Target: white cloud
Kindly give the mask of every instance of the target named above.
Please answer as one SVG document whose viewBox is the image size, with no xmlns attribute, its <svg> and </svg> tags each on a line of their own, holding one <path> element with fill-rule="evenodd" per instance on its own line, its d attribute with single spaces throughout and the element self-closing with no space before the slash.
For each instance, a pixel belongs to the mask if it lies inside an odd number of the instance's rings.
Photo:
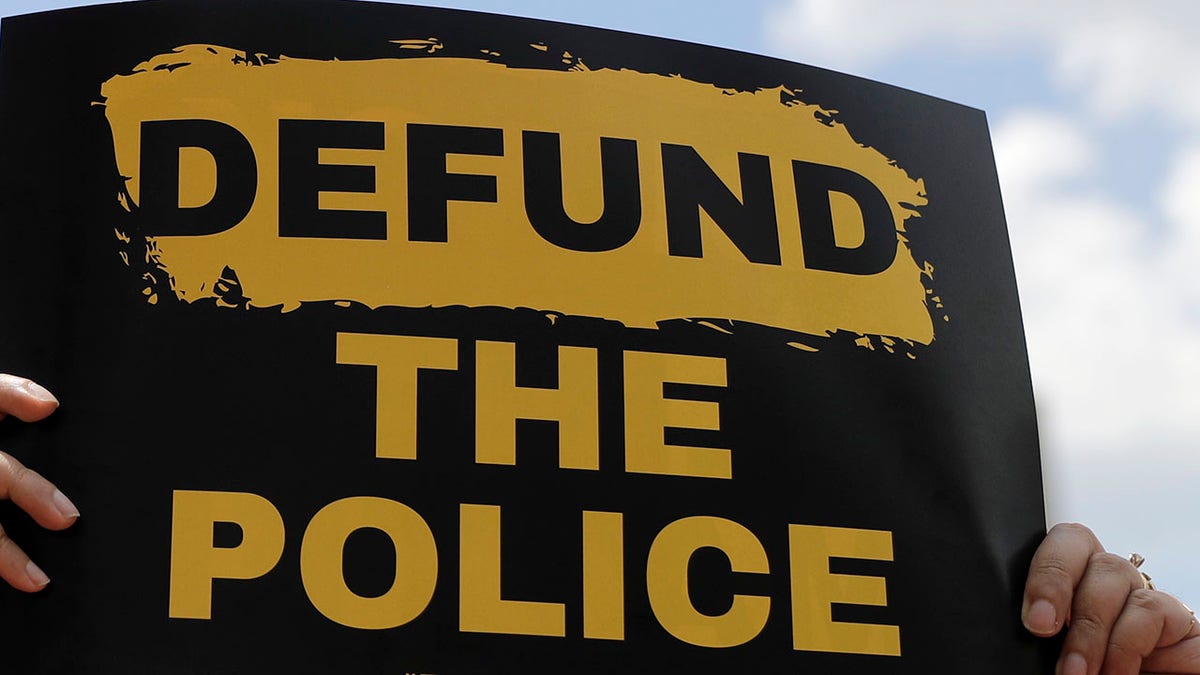
<svg viewBox="0 0 1200 675">
<path fill-rule="evenodd" d="M 1196 145 L 1177 152 L 1159 197 L 1161 209 L 1166 219 L 1167 235 L 1172 243 L 1169 257 L 1172 273 L 1182 278 L 1195 276 L 1200 260 L 1200 145 Z M 1185 296 L 1191 320 L 1200 324 L 1200 283 L 1193 282 L 1178 289 Z"/>
<path fill-rule="evenodd" d="M 1006 195 L 1010 193 L 1021 199 L 1027 199 L 1031 193 L 1041 193 L 1048 189 L 1060 189 L 1066 183 L 1085 176 L 1098 158 L 1095 142 L 1070 118 L 1033 109 L 1022 109 L 1006 114 L 1003 129 L 993 133 L 995 158 L 999 174 L 1004 180 L 1003 188 Z"/>
<path fill-rule="evenodd" d="M 1200 64 L 1200 46 L 1195 39 L 1196 26 L 1200 24 L 1200 2 L 1158 2 L 1139 6 L 1131 3 L 1109 4 L 1092 19 L 1062 26 L 1056 36 L 1054 72 L 1063 84 L 1086 95 L 1095 109 L 1108 116 L 1127 116 L 1155 109 L 1167 118 L 1186 124 L 1200 124 L 1200 93 L 1190 84 Z"/>
<path fill-rule="evenodd" d="M 1032 371 L 1040 400 L 1047 405 L 1047 441 L 1075 455 L 1127 450 L 1142 444 L 1200 437 L 1200 358 L 1200 325 L 1194 314 L 1200 286 L 1192 270 L 1200 258 L 1200 227 L 1191 199 L 1200 183 L 1200 149 L 1181 158 L 1161 198 L 1171 223 L 1155 226 L 1151 217 L 1084 181 L 1100 154 L 1099 141 L 1081 131 L 1078 121 L 1061 114 L 1022 110 L 1003 115 L 993 134 L 1026 323 Z"/>
<path fill-rule="evenodd" d="M 935 44 L 942 53 L 999 57 L 1019 49 L 1045 54 L 1056 82 L 1083 97 L 1097 113 L 1107 117 L 1129 116 L 1150 110 L 1188 124 L 1200 124 L 1200 88 L 1189 85 L 1200 70 L 1200 44 L 1195 34 L 1200 22 L 1200 4 L 1191 0 L 1153 0 L 1137 4 L 1121 0 L 1007 0 L 914 0 L 884 3 L 873 0 L 791 0 L 769 12 L 766 25 L 768 38 L 782 54 L 843 70 L 856 71 L 885 59 Z"/>
<path fill-rule="evenodd" d="M 906 2 L 880 2 L 872 0 L 794 0 L 769 11 L 766 24 L 769 38 L 781 52 L 797 57 L 816 56 L 814 61 L 852 70 L 925 41 L 932 35 L 953 48 L 975 51 L 992 51 L 1011 43 L 1009 35 L 1021 32 L 1032 22 L 1028 17 L 1028 2 L 1014 1 L 1003 3 L 943 0 L 910 0 Z"/>
</svg>

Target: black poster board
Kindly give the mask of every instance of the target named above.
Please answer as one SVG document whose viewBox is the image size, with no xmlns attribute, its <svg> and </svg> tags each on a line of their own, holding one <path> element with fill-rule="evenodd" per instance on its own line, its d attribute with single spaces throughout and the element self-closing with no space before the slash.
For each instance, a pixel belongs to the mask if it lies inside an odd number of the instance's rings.
<svg viewBox="0 0 1200 675">
<path fill-rule="evenodd" d="M 1035 419 L 1010 254 L 984 114 L 955 104 L 817 68 L 680 42 L 502 16 L 357 2 L 178 1 L 131 3 L 4 19 L 0 59 L 0 124 L 5 174 L 0 186 L 0 367 L 44 382 L 65 404 L 47 423 L 0 425 L 2 447 L 62 486 L 84 513 L 72 530 L 46 534 L 5 503 L 0 523 L 56 580 L 36 597 L 0 589 L 0 631 L 16 672 L 663 672 L 1020 673 L 1047 671 L 1050 655 L 1022 633 L 1017 612 L 1026 563 L 1044 528 Z"/>
</svg>

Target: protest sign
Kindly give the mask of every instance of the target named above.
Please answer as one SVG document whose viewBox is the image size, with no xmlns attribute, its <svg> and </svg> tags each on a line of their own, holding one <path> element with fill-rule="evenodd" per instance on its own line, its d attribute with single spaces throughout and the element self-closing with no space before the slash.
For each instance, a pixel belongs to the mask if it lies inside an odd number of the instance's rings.
<svg viewBox="0 0 1200 675">
<path fill-rule="evenodd" d="M 3 427 L 5 448 L 64 487 L 84 513 L 71 531 L 44 534 L 9 507 L 4 526 L 56 580 L 41 596 L 0 593 L 0 635 L 23 672 L 578 672 L 1037 672 L 1048 655 L 1021 632 L 1017 612 L 1026 563 L 1044 528 L 1036 429 L 1012 267 L 984 114 L 962 106 L 814 67 L 673 41 L 510 17 L 401 6 L 315 0 L 289 3 L 173 1 L 132 3 L 5 19 L 0 54 L 4 172 L 0 251 L 0 367 L 44 381 L 66 403 L 43 425 Z"/>
</svg>

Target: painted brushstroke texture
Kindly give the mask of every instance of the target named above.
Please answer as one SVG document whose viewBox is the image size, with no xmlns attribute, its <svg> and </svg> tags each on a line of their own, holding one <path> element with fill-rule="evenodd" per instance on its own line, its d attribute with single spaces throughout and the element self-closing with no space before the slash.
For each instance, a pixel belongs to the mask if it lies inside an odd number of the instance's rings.
<svg viewBox="0 0 1200 675">
<path fill-rule="evenodd" d="M 148 237 L 147 253 L 170 278 L 169 292 L 178 300 L 224 299 L 218 289 L 237 282 L 239 306 L 293 309 L 304 303 L 353 301 L 372 307 L 520 307 L 616 320 L 628 326 L 652 327 L 667 319 L 713 318 L 771 326 L 817 337 L 839 332 L 898 338 L 906 344 L 934 341 L 929 263 L 915 260 L 903 233 L 926 201 L 923 182 L 908 175 L 895 160 L 859 143 L 828 111 L 800 101 L 801 93 L 783 87 L 736 92 L 683 78 L 623 70 L 589 70 L 575 55 L 566 70 L 517 69 L 487 60 L 435 56 L 437 39 L 395 40 L 406 58 L 352 61 L 266 58 L 219 46 L 189 45 L 156 57 L 104 83 L 103 92 L 119 170 L 128 180 L 124 206 L 132 212 L 138 203 L 140 123 L 147 120 L 212 119 L 236 127 L 252 144 L 258 163 L 257 199 L 244 221 L 219 235 Z M 321 193 L 321 208 L 384 211 L 388 217 L 388 240 L 286 239 L 278 235 L 278 120 L 313 119 L 376 121 L 386 124 L 385 150 L 322 150 L 321 162 L 375 166 L 376 193 Z M 753 264 L 703 215 L 703 259 L 668 256 L 660 143 L 690 144 L 738 195 L 738 152 L 770 155 L 783 265 Z M 588 223 L 601 213 L 598 137 L 638 140 L 643 222 L 632 242 L 604 254 L 569 251 L 546 242 L 530 227 L 524 208 L 520 142 L 522 129 L 561 133 L 566 210 L 574 219 Z M 789 160 L 793 159 L 837 166 L 859 173 L 878 187 L 890 205 L 898 235 L 896 260 L 883 273 L 861 276 L 805 269 Z M 406 123 L 501 128 L 506 150 L 502 157 L 449 156 L 449 172 L 497 175 L 497 203 L 450 202 L 448 242 L 411 242 L 406 238 Z M 181 205 L 203 204 L 213 193 L 216 169 L 205 152 L 186 148 L 181 153 Z M 838 243 L 849 247 L 862 238 L 861 217 L 853 201 L 833 193 L 832 206 Z"/>
</svg>

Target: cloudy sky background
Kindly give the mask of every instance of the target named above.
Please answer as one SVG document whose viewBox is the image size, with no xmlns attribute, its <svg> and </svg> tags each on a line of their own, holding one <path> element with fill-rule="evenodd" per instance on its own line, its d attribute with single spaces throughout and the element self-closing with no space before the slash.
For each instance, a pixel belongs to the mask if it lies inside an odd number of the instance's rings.
<svg viewBox="0 0 1200 675">
<path fill-rule="evenodd" d="M 1050 521 L 1077 520 L 1092 526 L 1112 551 L 1145 553 L 1148 570 L 1164 588 L 1200 604 L 1200 278 L 1200 211 L 1194 204 L 1200 180 L 1200 3 L 1184 0 L 1150 0 L 1140 3 L 1105 0 L 1009 1 L 955 0 L 749 0 L 698 3 L 693 0 L 440 0 L 428 4 L 544 18 L 688 40 L 786 58 L 879 80 L 984 109 L 988 113 L 1015 258 L 1041 426 Z M 6 1 L 3 15 L 92 3 Z"/>
</svg>

